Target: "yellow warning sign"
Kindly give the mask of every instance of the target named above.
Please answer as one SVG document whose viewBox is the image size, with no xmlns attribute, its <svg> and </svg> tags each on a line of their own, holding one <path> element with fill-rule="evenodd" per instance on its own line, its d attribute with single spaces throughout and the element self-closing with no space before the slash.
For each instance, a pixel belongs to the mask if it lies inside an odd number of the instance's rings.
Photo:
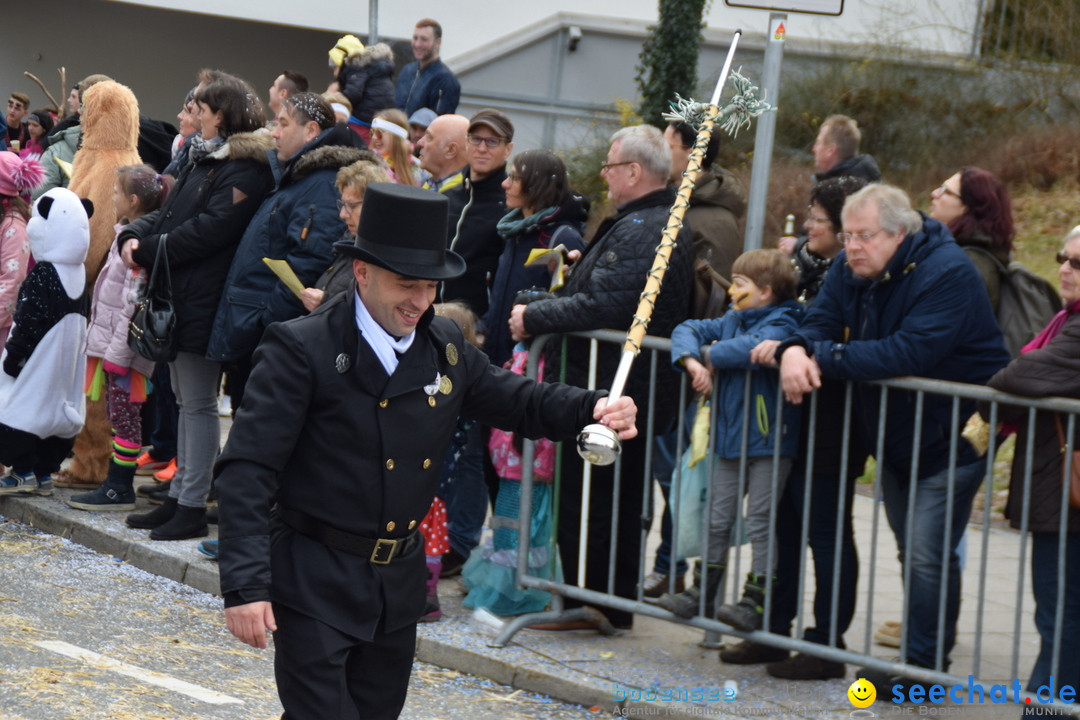
<svg viewBox="0 0 1080 720">
<path fill-rule="evenodd" d="M 786 33 L 785 26 L 783 22 L 778 24 L 778 25 L 774 34 L 774 40 L 780 41 L 784 41 L 786 38 Z"/>
</svg>

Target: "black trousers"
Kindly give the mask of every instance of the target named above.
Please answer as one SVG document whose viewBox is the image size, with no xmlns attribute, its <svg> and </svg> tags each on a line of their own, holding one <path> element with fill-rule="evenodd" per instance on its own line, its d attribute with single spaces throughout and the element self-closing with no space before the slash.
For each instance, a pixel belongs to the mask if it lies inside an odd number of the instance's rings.
<svg viewBox="0 0 1080 720">
<path fill-rule="evenodd" d="M 31 468 L 37 477 L 44 478 L 57 471 L 73 447 L 75 438 L 64 438 L 54 437 L 40 438 L 35 435 L 0 424 L 0 463 L 21 471 Z"/>
<path fill-rule="evenodd" d="M 273 607 L 278 629 L 274 634 L 275 654 L 275 673 L 280 701 L 285 711 L 281 720 L 393 720 L 399 717 L 406 697 L 416 646 L 416 625 L 412 624 L 388 634 L 380 628 L 371 642 L 355 638 L 311 617 L 276 603 Z"/>
<path fill-rule="evenodd" d="M 642 436 L 622 444 L 621 462 L 622 476 L 618 507 L 612 501 L 615 482 L 614 466 L 592 466 L 591 492 L 586 557 L 585 588 L 607 593 L 612 550 L 614 550 L 614 595 L 636 600 L 641 543 L 646 441 Z M 577 584 L 578 564 L 578 550 L 582 509 L 583 464 L 572 443 L 564 443 L 563 453 L 559 512 L 558 542 L 566 584 Z M 616 627 L 629 628 L 633 621 L 632 613 L 603 608 L 603 612 Z M 614 548 L 611 539 L 613 524 L 617 520 L 618 524 Z M 581 606 L 579 602 L 567 598 L 566 607 Z"/>
</svg>

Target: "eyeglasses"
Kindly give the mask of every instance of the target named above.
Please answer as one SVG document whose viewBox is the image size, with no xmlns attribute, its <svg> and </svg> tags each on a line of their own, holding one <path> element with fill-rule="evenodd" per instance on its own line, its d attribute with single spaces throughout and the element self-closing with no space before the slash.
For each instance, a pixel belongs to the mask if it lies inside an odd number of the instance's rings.
<svg viewBox="0 0 1080 720">
<path fill-rule="evenodd" d="M 815 217 L 812 214 L 813 206 L 807 208 L 807 222 L 813 225 L 824 226 L 830 226 L 832 221 L 828 218 Z"/>
<path fill-rule="evenodd" d="M 862 244 L 867 244 L 877 235 L 884 231 L 884 229 L 880 229 L 871 233 L 853 233 L 841 232 L 836 234 L 837 239 L 841 245 L 846 245 L 853 241 L 857 241 Z"/>
<path fill-rule="evenodd" d="M 498 137 L 485 137 L 472 134 L 468 134 L 467 138 L 470 145 L 475 146 L 486 145 L 488 149 L 494 149 L 503 143 L 507 142 L 504 138 Z"/>
<path fill-rule="evenodd" d="M 360 201 L 348 202 L 339 199 L 335 202 L 339 211 L 343 208 L 347 207 L 350 214 L 354 212 L 357 208 L 362 206 L 363 200 Z"/>
<path fill-rule="evenodd" d="M 948 195 L 953 197 L 960 200 L 960 194 L 952 190 L 944 183 L 938 188 L 941 195 Z"/>
<path fill-rule="evenodd" d="M 509 172 L 506 176 L 507 180 L 511 182 L 511 183 L 516 182 L 520 182 L 522 179 L 521 175 L 513 172 Z"/>
<path fill-rule="evenodd" d="M 603 173 L 615 167 L 628 165 L 636 163 L 638 161 L 622 161 L 624 162 L 605 163 L 600 166 L 600 173 Z"/>
<path fill-rule="evenodd" d="M 1063 264 L 1067 262 L 1072 270 L 1080 271 L 1080 258 L 1067 256 L 1064 252 L 1058 252 L 1056 255 L 1056 260 L 1059 265 Z"/>
</svg>

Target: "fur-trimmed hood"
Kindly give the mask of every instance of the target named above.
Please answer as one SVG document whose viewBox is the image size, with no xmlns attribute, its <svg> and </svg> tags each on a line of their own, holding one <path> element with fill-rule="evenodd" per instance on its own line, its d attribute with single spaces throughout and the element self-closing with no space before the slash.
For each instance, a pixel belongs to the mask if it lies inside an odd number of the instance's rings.
<svg viewBox="0 0 1080 720">
<path fill-rule="evenodd" d="M 256 160 L 262 163 L 269 164 L 268 151 L 275 150 L 275 144 L 270 131 L 265 128 L 260 128 L 252 132 L 237 133 L 228 137 L 224 145 L 209 156 L 216 160 L 240 160 L 245 159 Z"/>
<path fill-rule="evenodd" d="M 361 53 L 353 54 L 347 58 L 346 63 L 354 67 L 363 68 L 380 61 L 390 63 L 392 68 L 393 62 L 393 52 L 389 45 L 382 43 L 377 43 L 366 48 Z"/>
<path fill-rule="evenodd" d="M 338 145 L 317 147 L 305 153 L 292 165 L 290 174 L 292 182 L 297 182 L 317 171 L 326 169 L 335 171 L 361 160 L 366 160 L 376 163 L 381 162 L 371 150 L 355 148 Z"/>
<path fill-rule="evenodd" d="M 81 112 L 82 147 L 91 150 L 107 150 L 134 151 L 137 146 L 139 131 L 139 111 L 136 97 L 128 87 L 114 81 L 104 81 L 94 85 L 86 91 Z"/>
</svg>

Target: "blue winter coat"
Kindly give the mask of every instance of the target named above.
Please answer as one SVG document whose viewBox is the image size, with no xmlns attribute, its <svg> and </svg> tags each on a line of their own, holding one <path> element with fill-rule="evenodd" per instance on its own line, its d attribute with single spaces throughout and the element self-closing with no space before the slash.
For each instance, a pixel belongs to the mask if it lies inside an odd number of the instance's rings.
<svg viewBox="0 0 1080 720">
<path fill-rule="evenodd" d="M 299 316 L 305 311 L 299 300 L 277 277 L 263 261 L 264 257 L 285 259 L 306 288 L 312 286 L 331 262 L 334 242 L 340 239 L 345 229 L 336 204 L 339 197 L 335 184 L 337 170 L 370 154 L 367 150 L 325 144 L 330 131 L 326 131 L 299 151 L 288 163 L 278 162 L 275 149 L 268 152 L 277 186 L 264 200 L 247 227 L 232 262 L 211 331 L 206 357 L 212 361 L 227 362 L 251 356 L 267 325 Z"/>
<path fill-rule="evenodd" d="M 405 66 L 398 77 L 395 94 L 395 105 L 410 117 L 416 110 L 426 107 L 431 109 L 438 115 L 451 114 L 456 111 L 460 95 L 460 83 L 447 66 L 441 60 L 437 60 L 421 70 L 417 61 Z"/>
<path fill-rule="evenodd" d="M 847 380 L 875 380 L 907 375 L 982 385 L 1010 360 L 988 296 L 977 270 L 943 224 L 923 215 L 923 230 L 904 239 L 881 277 L 871 281 L 854 275 L 846 263 L 846 252 L 839 253 L 811 310 L 795 335 L 816 359 L 824 375 Z M 919 477 L 926 477 L 948 467 L 952 398 L 927 394 L 924 398 Z M 889 391 L 884 464 L 903 477 L 908 477 L 913 444 L 916 394 L 904 391 Z M 861 385 L 856 387 L 856 418 L 869 448 L 876 448 L 880 388 Z M 968 464 L 979 459 L 968 442 L 960 439 L 958 465 Z M 975 409 L 975 401 L 965 400 L 960 402 L 959 431 Z"/>
<path fill-rule="evenodd" d="M 803 317 L 803 308 L 795 301 L 789 300 L 774 305 L 739 311 L 730 311 L 720 318 L 684 321 L 671 334 L 673 367 L 685 373 L 684 358 L 689 357 L 702 361 L 702 346 L 708 345 L 709 362 L 718 371 L 715 378 L 716 420 L 713 431 L 715 452 L 722 458 L 734 459 L 742 456 L 743 418 L 750 417 L 747 457 L 772 456 L 777 440 L 776 403 L 780 391 L 778 375 L 773 369 L 750 363 L 750 351 L 763 340 L 778 340 L 788 337 Z M 798 445 L 800 414 L 799 408 L 785 402 L 779 427 L 779 439 L 782 457 L 795 457 Z M 744 406 L 746 369 L 751 371 L 751 406 L 748 414 Z"/>
</svg>

